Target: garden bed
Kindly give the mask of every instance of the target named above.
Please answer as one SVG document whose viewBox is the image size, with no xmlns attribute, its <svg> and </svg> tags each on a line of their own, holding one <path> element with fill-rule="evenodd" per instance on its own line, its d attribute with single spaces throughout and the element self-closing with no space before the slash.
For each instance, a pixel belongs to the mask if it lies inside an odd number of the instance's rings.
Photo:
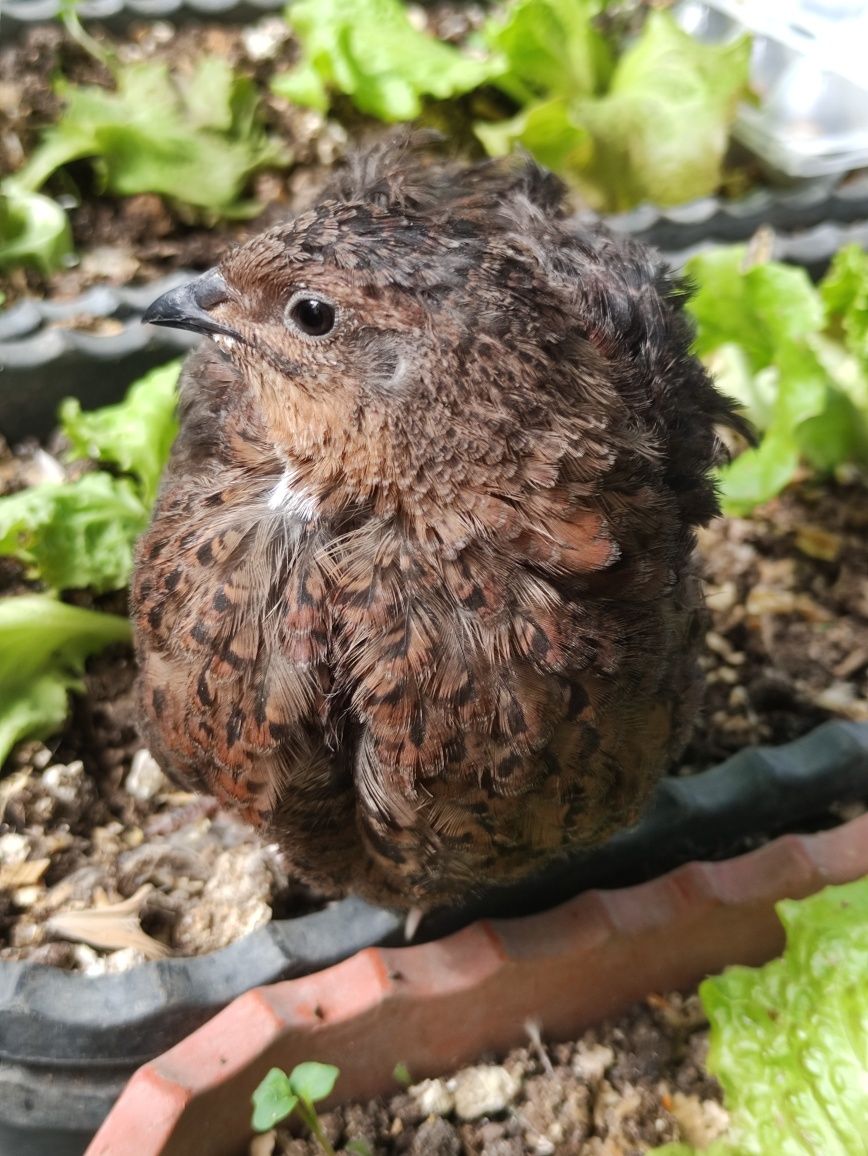
<svg viewBox="0 0 868 1156">
<path fill-rule="evenodd" d="M 801 472 L 779 498 L 745 516 L 718 521 L 699 537 L 710 611 L 705 650 L 706 702 L 687 750 L 655 796 L 640 827 L 618 836 L 597 855 L 559 864 L 521 887 L 496 891 L 425 918 L 407 951 L 359 949 L 402 941 L 402 917 L 352 900 L 333 905 L 288 875 L 279 854 L 211 800 L 178 790 L 138 739 L 134 660 L 120 645 L 92 660 L 64 730 L 49 741 L 19 744 L 0 783 L 0 1150 L 80 1152 L 134 1068 L 177 1044 L 134 1077 L 95 1152 L 176 1151 L 210 1133 L 209 1151 L 244 1150 L 249 1097 L 268 1053 L 293 1063 L 314 1046 L 347 1067 L 339 1094 L 350 1101 L 323 1114 L 323 1126 L 338 1150 L 380 1156 L 633 1156 L 672 1138 L 702 1145 L 726 1124 L 719 1089 L 705 1069 L 706 1028 L 695 994 L 639 997 L 695 981 L 736 958 L 758 963 L 776 950 L 770 903 L 857 872 L 865 820 L 841 824 L 866 809 L 868 728 L 820 724 L 868 722 L 868 489 L 855 467 L 843 466 L 823 483 Z M 123 67 L 160 61 L 185 85 L 199 56 L 225 63 L 254 86 L 262 131 L 285 148 L 284 164 L 257 168 L 228 212 L 183 206 L 166 194 L 108 195 L 89 159 L 69 161 L 44 187 L 69 212 L 75 255 L 59 273 L 17 269 L 0 273 L 0 363 L 7 383 L 0 424 L 10 438 L 41 437 L 0 453 L 0 494 L 93 468 L 61 465 L 63 446 L 47 430 L 59 398 L 76 393 L 86 407 L 116 398 L 145 369 L 188 347 L 190 335 L 145 330 L 137 323 L 158 282 L 212 266 L 229 247 L 300 210 L 351 145 L 393 130 L 332 91 L 327 116 L 274 96 L 268 84 L 303 51 L 271 0 L 157 0 L 154 10 L 171 19 L 139 22 L 135 0 L 95 0 L 97 53 L 58 24 L 38 24 L 21 3 L 0 33 L 0 171 L 15 171 L 61 111 L 55 80 L 110 89 L 120 75 L 98 59 L 107 47 Z M 646 204 L 609 218 L 616 227 L 659 246 L 677 267 L 694 248 L 761 235 L 740 261 L 739 276 L 769 253 L 819 274 L 845 241 L 868 242 L 868 173 L 774 189 L 733 149 L 715 194 L 669 210 Z M 472 122 L 510 115 L 518 107 L 486 81 L 449 101 L 422 100 L 421 124 L 440 129 L 459 153 L 483 155 Z M 413 7 L 413 25 L 459 45 L 484 22 L 489 5 L 456 2 Z M 317 1147 L 282 1128 L 249 1144 L 249 1156 L 316 1156 Z M 816 328 L 837 343 L 854 318 L 816 304 Z M 98 597 L 64 587 L 66 601 L 126 614 L 123 592 Z M 1 559 L 0 595 L 30 590 L 20 565 Z M 784 831 L 823 832 L 777 843 L 732 859 Z M 516 1048 L 528 1013 L 546 1021 Z M 570 202 L 578 217 L 594 215 L 577 193 Z M 469 924 L 479 915 L 509 916 L 504 924 Z M 465 1004 L 448 995 L 472 977 Z M 402 1092 L 389 1073 L 406 1058 Z M 723 862 L 664 871 L 706 856 Z M 248 216 L 233 214 L 243 196 L 254 206 Z M 777 349 L 751 369 L 770 372 Z M 30 8 L 53 16 L 53 0 Z M 343 971 L 323 971 L 350 955 Z"/>
<path fill-rule="evenodd" d="M 155 192 L 123 197 L 105 196 L 87 163 L 78 162 L 54 177 L 49 187 L 68 210 L 77 257 L 65 268 L 50 275 L 23 266 L 0 272 L 0 301 L 7 308 L 30 296 L 70 302 L 95 285 L 136 286 L 179 270 L 202 270 L 215 263 L 230 246 L 299 210 L 349 146 L 393 130 L 360 114 L 346 98 L 337 98 L 331 117 L 296 106 L 270 92 L 269 80 L 298 60 L 298 47 L 284 18 L 274 13 L 250 23 L 232 23 L 232 6 L 210 20 L 206 6 L 202 12 L 175 11 L 171 20 L 125 21 L 115 26 L 93 25 L 98 43 L 113 50 L 122 66 L 151 60 L 165 63 L 177 76 L 189 75 L 191 62 L 202 55 L 226 61 L 238 75 L 252 79 L 259 98 L 263 129 L 286 146 L 291 160 L 282 170 L 266 168 L 255 176 L 247 193 L 255 211 L 246 219 L 226 219 L 212 213 L 193 210 Z M 852 173 L 843 178 L 811 181 L 792 188 L 767 185 L 754 161 L 733 148 L 719 193 L 666 210 L 649 204 L 609 217 L 613 225 L 659 247 L 680 264 L 700 245 L 743 241 L 763 225 L 779 231 L 774 256 L 805 265 L 819 276 L 832 254 L 846 243 L 868 240 L 868 173 Z M 111 74 L 58 24 L 22 21 L 15 38 L 0 44 L 0 172 L 14 172 L 35 148 L 43 130 L 57 119 L 62 104 L 54 86 L 58 75 L 75 84 L 111 86 Z M 422 122 L 445 133 L 466 155 L 482 155 L 471 128 L 475 114 L 491 108 L 492 95 L 484 93 L 427 106 Z M 448 43 L 460 43 L 486 19 L 485 5 L 457 3 L 430 4 L 416 9 L 416 24 Z M 87 332 L 110 333 L 113 326 L 104 317 L 89 321 L 85 310 L 75 323 Z M 582 198 L 576 195 L 575 209 L 582 210 Z M 236 21 L 250 13 L 239 8 Z"/>
<path fill-rule="evenodd" d="M 280 62 L 287 63 L 292 55 L 288 26 L 276 15 L 257 26 L 232 26 L 210 23 L 175 26 L 163 22 L 135 24 L 118 37 L 102 34 L 100 38 L 115 47 L 122 62 L 158 59 L 181 71 L 201 53 L 218 55 L 243 74 L 260 81 L 266 126 L 290 146 L 296 167 L 291 174 L 262 173 L 251 191 L 255 200 L 269 207 L 251 219 L 221 221 L 195 214 L 154 193 L 122 198 L 100 196 L 85 166 L 76 175 L 82 182 L 68 191 L 73 238 L 80 260 L 49 277 L 30 267 L 0 273 L 0 289 L 7 307 L 26 296 L 72 300 L 93 285 L 124 285 L 148 282 L 177 269 L 203 270 L 216 262 L 228 248 L 293 211 L 317 184 L 346 145 L 346 135 L 316 114 L 268 97 L 267 78 Z M 14 171 L 35 147 L 42 129 L 56 118 L 61 107 L 52 82 L 59 73 L 76 84 L 109 84 L 109 73 L 57 25 L 40 25 L 23 32 L 19 41 L 0 46 L 0 171 Z"/>
</svg>

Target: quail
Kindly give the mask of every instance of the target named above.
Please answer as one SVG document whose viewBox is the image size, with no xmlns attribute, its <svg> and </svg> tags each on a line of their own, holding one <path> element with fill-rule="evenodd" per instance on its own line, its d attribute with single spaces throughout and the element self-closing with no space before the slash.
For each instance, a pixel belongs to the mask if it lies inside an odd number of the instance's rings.
<svg viewBox="0 0 868 1156">
<path fill-rule="evenodd" d="M 722 454 L 719 426 L 745 427 L 692 354 L 685 287 L 646 247 L 569 216 L 561 183 L 526 160 L 460 165 L 398 144 L 357 158 L 311 208 L 232 251 L 215 268 L 156 300 L 144 320 L 207 335 L 182 370 L 179 432 L 149 529 L 139 543 L 132 593 L 144 728 L 154 755 L 179 781 L 215 796 L 279 844 L 295 874 L 331 895 L 353 893 L 398 910 L 446 905 L 488 885 L 518 879 L 572 848 L 592 846 L 635 820 L 653 785 L 685 745 L 700 698 L 701 593 L 694 558 L 695 530 L 718 512 L 712 471 Z"/>
</svg>

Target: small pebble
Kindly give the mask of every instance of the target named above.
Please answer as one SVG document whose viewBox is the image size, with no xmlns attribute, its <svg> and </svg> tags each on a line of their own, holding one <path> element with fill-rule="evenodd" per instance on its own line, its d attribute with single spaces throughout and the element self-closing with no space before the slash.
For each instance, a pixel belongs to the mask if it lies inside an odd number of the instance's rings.
<svg viewBox="0 0 868 1156">
<path fill-rule="evenodd" d="M 10 832 L 0 836 L 0 864 L 11 865 L 23 863 L 28 857 L 30 849 L 30 839 L 25 835 L 15 832 Z"/>
<path fill-rule="evenodd" d="M 439 1116 L 422 1122 L 413 1139 L 410 1149 L 411 1156 L 460 1156 L 463 1149 L 460 1138 L 454 1127 Z"/>
<path fill-rule="evenodd" d="M 289 39 L 290 30 L 286 21 L 280 17 L 271 17 L 243 30 L 242 35 L 242 40 L 246 54 L 252 61 L 256 62 L 274 59 L 282 45 Z"/>
<path fill-rule="evenodd" d="M 556 1152 L 556 1147 L 554 1143 L 545 1136 L 539 1136 L 532 1139 L 534 1156 L 553 1156 Z"/>
<path fill-rule="evenodd" d="M 850 682 L 834 682 L 816 697 L 816 704 L 822 708 L 831 712 L 848 715 L 857 702 L 858 694 L 856 686 Z"/>
<path fill-rule="evenodd" d="M 612 1048 L 601 1044 L 587 1044 L 580 1041 L 572 1061 L 572 1070 L 578 1078 L 590 1084 L 598 1084 L 603 1078 L 607 1069 L 614 1063 L 615 1056 Z"/>
<path fill-rule="evenodd" d="M 42 783 L 46 790 L 58 801 L 68 806 L 74 806 L 79 802 L 84 769 L 82 761 L 77 760 L 67 765 L 56 764 L 49 767 L 42 773 Z"/>
<path fill-rule="evenodd" d="M 72 949 L 72 954 L 81 972 L 86 975 L 104 975 L 106 968 L 105 956 L 99 953 L 88 945 L 81 943 L 75 943 Z"/>
<path fill-rule="evenodd" d="M 671 1112 L 678 1123 L 682 1138 L 691 1145 L 704 1150 L 716 1139 L 724 1134 L 729 1124 L 729 1115 L 723 1106 L 715 1100 L 703 1099 L 694 1094 L 688 1095 L 676 1090 L 672 1096 Z"/>
<path fill-rule="evenodd" d="M 505 1068 L 498 1066 L 477 1066 L 460 1071 L 447 1085 L 454 1095 L 456 1115 L 463 1120 L 473 1120 L 485 1115 L 497 1114 L 507 1108 L 519 1091 L 519 1083 Z"/>
<path fill-rule="evenodd" d="M 44 894 L 43 888 L 35 885 L 30 885 L 23 887 L 19 887 L 12 892 L 12 897 L 15 904 L 20 909 L 25 910 L 34 906 Z"/>
<path fill-rule="evenodd" d="M 409 1088 L 409 1093 L 416 1101 L 421 1112 L 430 1116 L 447 1116 L 453 1111 L 455 1104 L 454 1097 L 447 1087 L 445 1081 L 438 1079 L 430 1079 Z"/>
<path fill-rule="evenodd" d="M 160 767 L 148 750 L 143 748 L 137 751 L 132 758 L 131 767 L 124 784 L 125 790 L 132 796 L 141 801 L 147 801 L 153 798 L 169 784 Z"/>
<path fill-rule="evenodd" d="M 55 457 L 39 446 L 34 453 L 32 458 L 28 465 L 23 471 L 23 479 L 29 487 L 42 484 L 60 483 L 66 480 L 66 475 L 62 466 Z"/>
</svg>

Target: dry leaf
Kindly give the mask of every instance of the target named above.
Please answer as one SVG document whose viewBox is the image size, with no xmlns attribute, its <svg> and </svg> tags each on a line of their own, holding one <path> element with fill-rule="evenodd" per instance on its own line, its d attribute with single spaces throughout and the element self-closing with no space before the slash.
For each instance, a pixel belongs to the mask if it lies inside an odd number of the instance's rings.
<svg viewBox="0 0 868 1156">
<path fill-rule="evenodd" d="M 130 948 L 140 951 L 147 959 L 160 959 L 169 953 L 167 947 L 145 933 L 139 924 L 139 914 L 145 899 L 153 889 L 152 884 L 145 884 L 136 891 L 134 895 L 122 902 L 60 913 L 51 917 L 46 924 L 47 930 L 63 938 L 110 950 Z"/>
</svg>

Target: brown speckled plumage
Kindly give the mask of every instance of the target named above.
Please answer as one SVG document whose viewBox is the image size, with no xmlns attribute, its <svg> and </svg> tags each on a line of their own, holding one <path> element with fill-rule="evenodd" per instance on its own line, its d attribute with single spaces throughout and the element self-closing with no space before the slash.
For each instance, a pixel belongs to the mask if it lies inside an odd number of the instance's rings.
<svg viewBox="0 0 868 1156">
<path fill-rule="evenodd" d="M 578 229 L 564 218 L 558 184 L 530 166 L 425 166 L 399 150 L 368 157 L 313 209 L 232 253 L 194 289 L 199 321 L 158 310 L 157 321 L 222 331 L 189 358 L 183 376 L 180 431 L 151 527 L 140 543 L 133 594 L 148 740 L 158 758 L 184 781 L 215 794 L 279 842 L 299 875 L 335 893 L 349 891 L 397 907 L 445 903 L 482 884 L 520 876 L 568 846 L 595 843 L 635 818 L 650 789 L 685 741 L 697 704 L 698 589 L 692 559 L 695 529 L 717 511 L 709 471 L 720 452 L 714 423 L 739 424 L 690 352 L 682 288 L 647 250 L 600 230 Z M 335 328 L 321 338 L 300 333 L 285 313 L 299 291 L 335 306 Z"/>
</svg>

